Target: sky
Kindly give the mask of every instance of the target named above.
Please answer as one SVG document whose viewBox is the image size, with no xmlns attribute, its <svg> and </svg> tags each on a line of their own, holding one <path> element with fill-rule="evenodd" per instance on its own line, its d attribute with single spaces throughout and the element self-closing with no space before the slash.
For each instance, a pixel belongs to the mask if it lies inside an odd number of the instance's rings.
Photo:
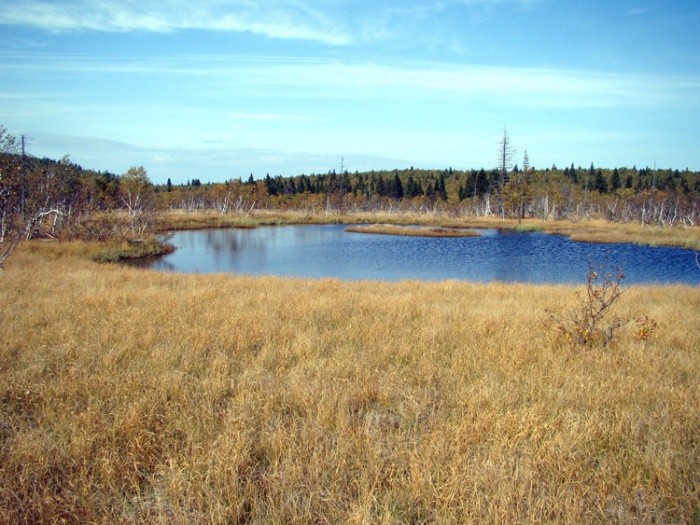
<svg viewBox="0 0 700 525">
<path fill-rule="evenodd" d="M 491 168 L 497 166 L 499 144 L 505 130 L 515 151 L 513 162 L 521 166 L 526 151 L 531 166 L 651 167 L 700 170 L 700 1 L 691 0 L 265 0 L 0 0 L 0 125 L 16 136 L 26 135 L 28 152 L 38 157 L 69 158 L 82 167 L 122 174 L 133 166 L 144 166 L 153 182 L 181 184 L 195 178 L 208 182 L 253 177 L 408 168 L 445 169 Z"/>
</svg>

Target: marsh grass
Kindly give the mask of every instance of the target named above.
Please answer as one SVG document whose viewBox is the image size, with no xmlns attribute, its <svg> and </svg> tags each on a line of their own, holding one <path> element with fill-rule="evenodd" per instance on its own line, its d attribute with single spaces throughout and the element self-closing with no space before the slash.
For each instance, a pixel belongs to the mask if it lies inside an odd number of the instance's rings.
<svg viewBox="0 0 700 525">
<path fill-rule="evenodd" d="M 348 232 L 403 236 L 426 237 L 473 237 L 481 235 L 471 230 L 461 229 L 448 229 L 436 227 L 420 227 L 402 226 L 387 224 L 377 224 L 375 225 L 369 225 L 349 227 L 344 230 Z"/>
<path fill-rule="evenodd" d="M 664 227 L 625 223 L 612 223 L 601 220 L 593 220 L 577 222 L 557 222 L 545 223 L 544 232 L 570 236 L 573 241 L 600 243 L 626 243 L 656 246 L 674 246 L 689 249 L 700 250 L 700 227 L 685 227 L 681 226 L 671 227 Z"/>
<path fill-rule="evenodd" d="M 624 329 L 608 348 L 576 353 L 550 326 L 546 310 L 566 309 L 576 299 L 570 287 L 506 284 L 350 282 L 219 275 L 176 275 L 95 263 L 83 258 L 91 246 L 83 244 L 30 243 L 14 254 L 0 280 L 0 522 L 135 523 L 691 523 L 700 520 L 700 354 L 700 289 L 682 286 L 630 288 L 619 300 L 620 314 L 643 311 L 659 323 L 651 339 L 640 342 Z"/>
<path fill-rule="evenodd" d="M 160 220 L 161 229 L 173 231 L 174 230 L 212 229 L 225 228 L 254 228 L 260 226 L 268 226 L 288 224 L 309 224 L 342 222 L 342 218 L 334 215 L 312 214 L 304 212 L 289 212 L 273 210 L 253 210 L 242 213 L 230 213 L 222 214 L 212 210 L 189 212 L 181 210 L 169 210 L 163 214 Z"/>
<path fill-rule="evenodd" d="M 174 246 L 165 240 L 159 240 L 158 237 L 141 241 L 111 241 L 98 243 L 94 243 L 90 250 L 92 259 L 97 262 L 120 262 L 159 256 L 171 253 L 175 250 Z"/>
</svg>

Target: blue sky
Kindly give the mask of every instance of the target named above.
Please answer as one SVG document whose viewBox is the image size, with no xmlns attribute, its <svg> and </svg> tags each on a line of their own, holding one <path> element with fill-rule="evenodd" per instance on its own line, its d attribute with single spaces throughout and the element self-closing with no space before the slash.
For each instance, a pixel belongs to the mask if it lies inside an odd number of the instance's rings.
<svg viewBox="0 0 700 525">
<path fill-rule="evenodd" d="M 526 150 L 532 166 L 651 166 L 700 170 L 700 4 L 695 0 L 437 0 L 432 2 L 412 0 L 163 0 L 0 0 L 0 124 L 16 135 L 26 134 L 31 154 L 58 158 L 67 154 L 84 167 L 123 173 L 132 165 L 144 165 L 154 182 L 221 181 L 234 177 L 323 173 L 343 166 L 350 171 L 401 168 L 488 168 L 496 166 L 498 143 L 506 126 L 520 165 Z"/>
</svg>

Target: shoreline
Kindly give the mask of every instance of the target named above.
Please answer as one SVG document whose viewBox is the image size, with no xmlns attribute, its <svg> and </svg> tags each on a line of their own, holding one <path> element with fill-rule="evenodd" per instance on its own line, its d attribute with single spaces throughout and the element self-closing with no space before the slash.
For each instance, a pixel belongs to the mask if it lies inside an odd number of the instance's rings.
<svg viewBox="0 0 700 525">
<path fill-rule="evenodd" d="M 253 228 L 263 226 L 317 224 L 378 225 L 429 227 L 448 229 L 495 229 L 528 232 L 538 232 L 569 236 L 573 241 L 596 243 L 619 243 L 675 247 L 692 250 L 700 250 L 700 226 L 682 226 L 664 227 L 625 223 L 619 223 L 598 219 L 582 221 L 563 220 L 554 222 L 529 219 L 521 221 L 491 217 L 472 217 L 458 218 L 443 216 L 428 216 L 421 214 L 362 213 L 334 214 L 259 210 L 243 214 L 219 214 L 215 212 L 193 212 L 171 211 L 164 213 L 160 223 L 160 231 L 192 230 L 214 228 Z"/>
</svg>

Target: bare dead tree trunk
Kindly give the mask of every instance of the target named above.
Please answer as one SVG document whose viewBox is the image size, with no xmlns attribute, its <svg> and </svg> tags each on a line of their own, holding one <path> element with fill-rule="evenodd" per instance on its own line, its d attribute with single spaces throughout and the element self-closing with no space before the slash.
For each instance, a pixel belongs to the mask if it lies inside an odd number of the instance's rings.
<svg viewBox="0 0 700 525">
<path fill-rule="evenodd" d="M 499 151 L 498 149 L 499 159 L 500 178 L 499 185 L 499 207 L 502 220 L 505 216 L 505 211 L 503 193 L 508 172 L 511 166 L 513 156 L 515 151 L 512 147 L 510 137 L 508 136 L 507 129 L 504 127 L 502 139 L 499 142 Z"/>
</svg>

